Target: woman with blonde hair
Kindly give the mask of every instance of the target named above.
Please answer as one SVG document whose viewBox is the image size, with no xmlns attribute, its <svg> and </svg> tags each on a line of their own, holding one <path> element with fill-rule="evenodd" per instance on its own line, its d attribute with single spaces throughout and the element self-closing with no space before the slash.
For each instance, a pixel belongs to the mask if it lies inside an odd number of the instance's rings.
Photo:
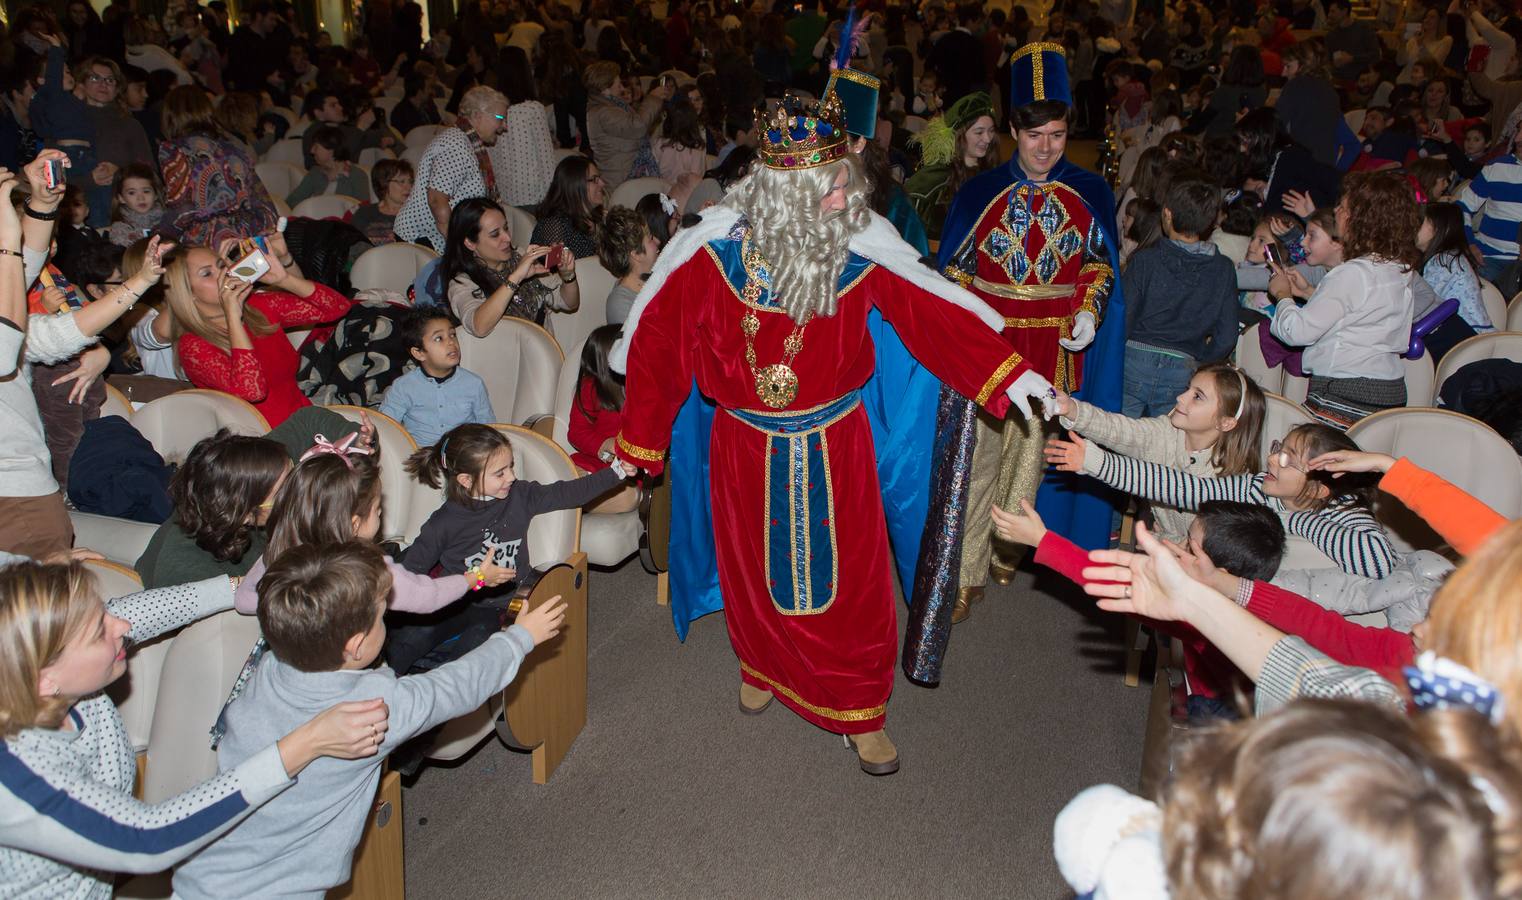
<svg viewBox="0 0 1522 900">
<path fill-rule="evenodd" d="M 224 391 L 254 404 L 272 427 L 282 424 L 295 410 L 311 405 L 296 383 L 298 355 L 282 331 L 332 322 L 348 312 L 352 302 L 330 288 L 305 279 L 295 262 L 280 232 L 264 235 L 269 270 L 258 279 L 262 289 L 233 275 L 228 257 L 239 243 L 229 239 L 216 252 L 201 246 L 187 247 L 169 260 L 164 288 L 172 314 L 171 333 L 185 377 L 198 387 Z"/>
<path fill-rule="evenodd" d="M 187 85 L 174 88 L 164 99 L 162 116 L 163 138 L 157 155 L 165 184 L 166 218 L 187 245 L 218 246 L 227 240 L 274 232 L 278 214 L 269 195 L 256 173 L 254 156 L 218 123 L 211 100 L 202 88 Z"/>
<path fill-rule="evenodd" d="M 242 764 L 175 797 L 150 805 L 134 798 L 135 755 L 118 710 L 104 690 L 126 672 L 129 647 L 233 606 L 235 583 L 226 577 L 142 592 L 102 602 L 94 577 L 78 562 L 48 565 L 21 561 L 0 569 L 0 874 L 0 892 L 6 895 L 65 896 L 106 900 L 113 895 L 112 872 L 148 873 L 166 870 L 230 829 L 258 806 L 286 789 L 309 763 L 323 756 L 352 759 L 373 755 L 386 730 L 388 711 L 379 699 L 344 703 L 327 709 Z"/>
</svg>

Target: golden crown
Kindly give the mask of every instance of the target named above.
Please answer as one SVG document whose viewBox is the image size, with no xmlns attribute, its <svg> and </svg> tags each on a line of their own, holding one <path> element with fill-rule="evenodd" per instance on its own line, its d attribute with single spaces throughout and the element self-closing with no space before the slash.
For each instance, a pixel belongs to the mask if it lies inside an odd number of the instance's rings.
<svg viewBox="0 0 1522 900">
<path fill-rule="evenodd" d="M 763 164 L 770 168 L 788 170 L 812 168 L 832 162 L 844 156 L 848 149 L 844 110 L 837 95 L 830 90 L 821 101 L 805 103 L 793 95 L 787 95 L 775 111 L 757 115 L 756 130 L 759 134 L 758 153 Z"/>
</svg>

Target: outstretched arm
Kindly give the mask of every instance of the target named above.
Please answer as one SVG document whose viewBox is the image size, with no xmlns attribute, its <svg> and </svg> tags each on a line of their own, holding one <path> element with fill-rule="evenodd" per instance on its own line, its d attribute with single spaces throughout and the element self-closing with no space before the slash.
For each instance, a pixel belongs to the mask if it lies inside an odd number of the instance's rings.
<svg viewBox="0 0 1522 900">
<path fill-rule="evenodd" d="M 615 442 L 615 453 L 630 464 L 653 474 L 664 469 L 664 454 L 670 443 L 672 424 L 691 390 L 693 374 L 692 353 L 694 342 L 685 298 L 699 299 L 709 294 L 707 279 L 720 277 L 707 253 L 700 253 L 674 270 L 642 311 L 631 335 L 631 324 L 626 322 L 623 340 L 629 342 L 623 423 Z"/>
</svg>

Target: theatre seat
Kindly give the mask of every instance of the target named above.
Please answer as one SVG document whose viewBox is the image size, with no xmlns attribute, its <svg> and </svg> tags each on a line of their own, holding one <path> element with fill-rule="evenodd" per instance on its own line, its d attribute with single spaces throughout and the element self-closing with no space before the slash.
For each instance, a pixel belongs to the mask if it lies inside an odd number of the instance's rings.
<svg viewBox="0 0 1522 900">
<path fill-rule="evenodd" d="M 458 333 L 462 366 L 480 376 L 484 381 L 498 421 L 515 425 L 553 414 L 555 382 L 564 358 L 559 345 L 547 331 L 532 322 L 508 316 L 501 320 L 485 338 L 476 338 L 461 328 Z"/>
</svg>

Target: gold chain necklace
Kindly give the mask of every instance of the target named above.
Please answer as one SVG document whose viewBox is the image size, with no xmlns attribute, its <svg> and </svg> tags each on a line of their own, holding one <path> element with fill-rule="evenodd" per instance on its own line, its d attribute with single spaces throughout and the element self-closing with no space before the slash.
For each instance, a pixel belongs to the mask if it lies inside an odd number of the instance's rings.
<svg viewBox="0 0 1522 900">
<path fill-rule="evenodd" d="M 754 340 L 761 324 L 756 311 L 762 288 L 759 271 L 765 263 L 760 254 L 749 247 L 748 242 L 742 252 L 747 278 L 742 294 L 748 309 L 740 322 L 746 345 L 746 360 L 755 381 L 757 395 L 763 404 L 773 409 L 783 409 L 792 403 L 798 393 L 799 379 L 791 364 L 803 347 L 803 331 L 812 319 L 812 313 L 784 339 L 781 362 L 758 369 Z"/>
</svg>

